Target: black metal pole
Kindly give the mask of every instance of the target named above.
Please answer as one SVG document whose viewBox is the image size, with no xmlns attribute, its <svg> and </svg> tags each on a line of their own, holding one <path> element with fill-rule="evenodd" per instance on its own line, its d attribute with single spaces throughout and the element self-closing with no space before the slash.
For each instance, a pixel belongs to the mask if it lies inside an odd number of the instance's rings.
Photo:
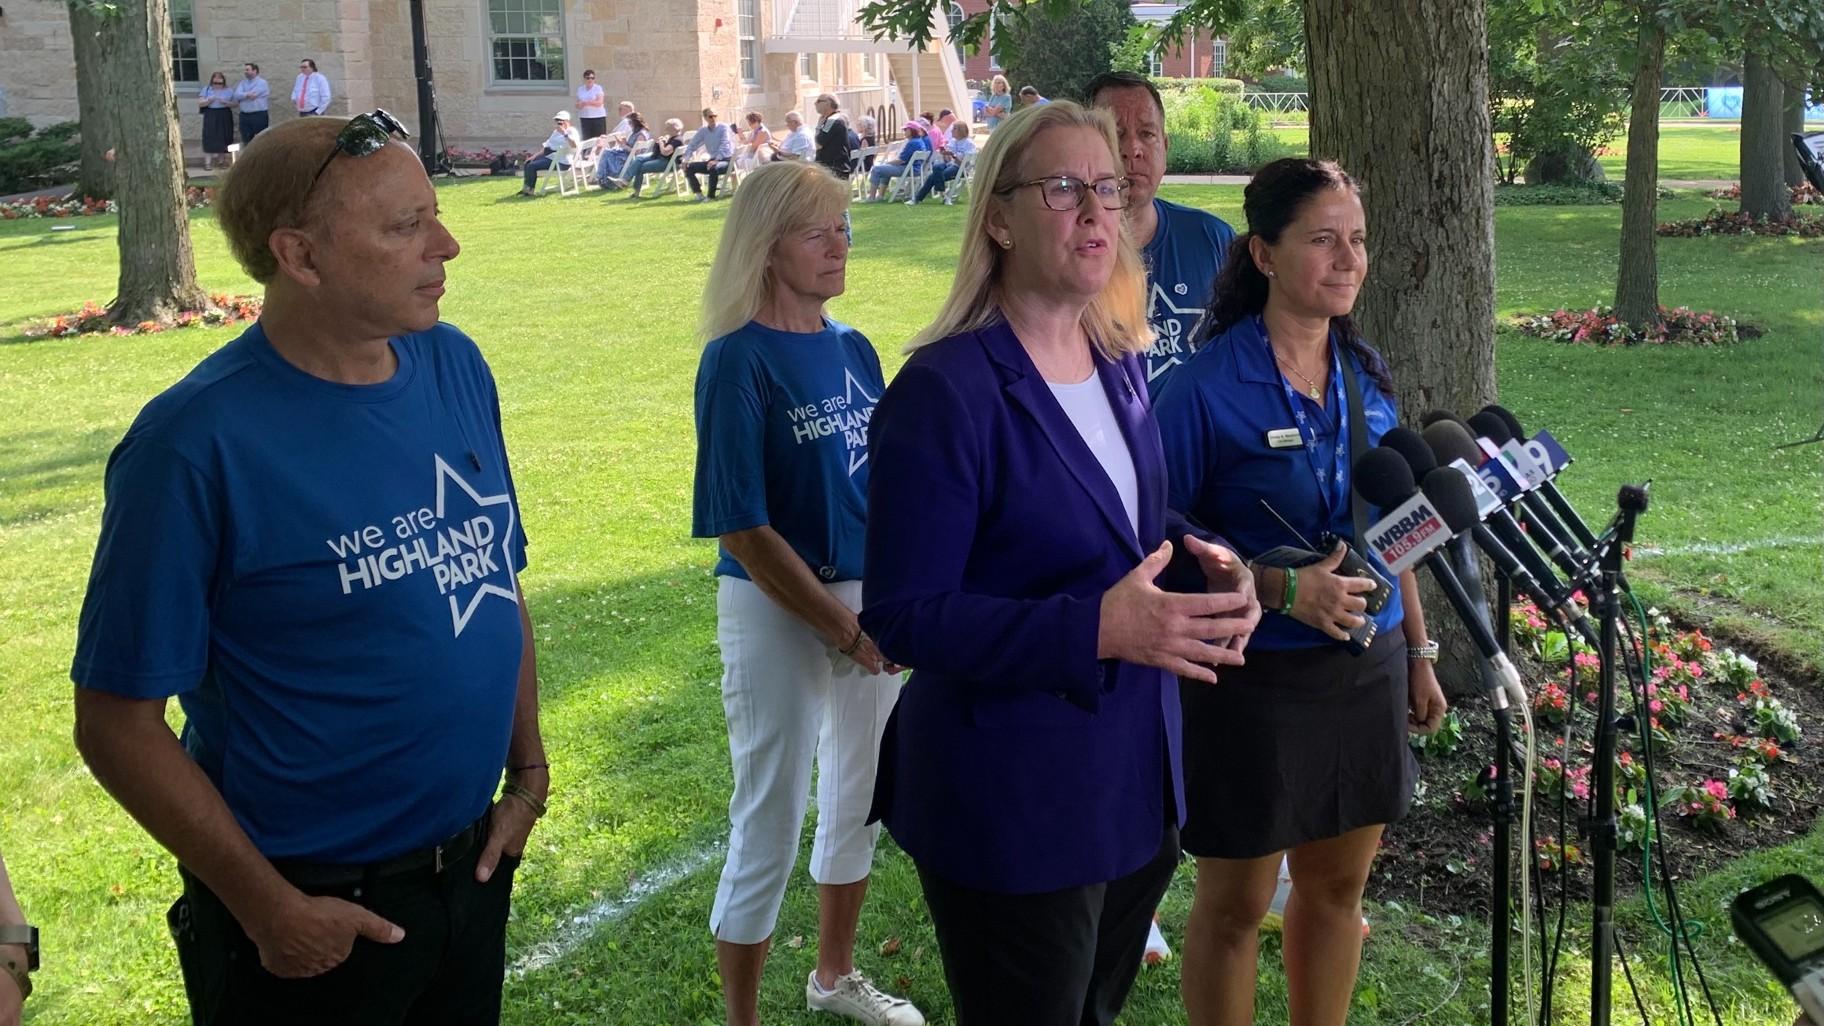
<svg viewBox="0 0 1824 1026">
<path fill-rule="evenodd" d="M 436 173 L 442 162 L 442 155 L 438 150 L 437 116 L 428 46 L 423 0 L 409 0 L 408 4 L 417 92 L 419 119 L 418 136 L 421 158 L 428 173 Z"/>
<path fill-rule="evenodd" d="M 1591 1026 L 1609 1026 L 1612 1006 L 1612 965 L 1615 948 L 1614 929 L 1614 884 L 1617 831 L 1614 782 L 1618 727 L 1615 704 L 1616 671 L 1618 666 L 1621 566 L 1626 546 L 1632 542 L 1636 517 L 1648 507 L 1645 487 L 1625 486 L 1620 491 L 1614 532 L 1607 549 L 1599 554 L 1600 573 L 1594 599 L 1600 607 L 1600 664 L 1593 781 L 1595 797 L 1591 836 L 1593 868 Z"/>
</svg>

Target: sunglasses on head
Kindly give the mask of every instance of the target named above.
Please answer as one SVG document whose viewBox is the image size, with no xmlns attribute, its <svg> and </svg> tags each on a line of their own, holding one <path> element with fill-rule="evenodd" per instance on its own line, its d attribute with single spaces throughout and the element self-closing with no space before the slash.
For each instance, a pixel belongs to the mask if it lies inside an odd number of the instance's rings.
<svg viewBox="0 0 1824 1026">
<path fill-rule="evenodd" d="M 353 117 L 338 134 L 334 148 L 321 163 L 312 181 L 313 187 L 338 155 L 345 153 L 352 157 L 365 157 L 381 150 L 394 138 L 409 141 L 411 133 L 392 115 L 383 109 L 376 110 Z"/>
</svg>

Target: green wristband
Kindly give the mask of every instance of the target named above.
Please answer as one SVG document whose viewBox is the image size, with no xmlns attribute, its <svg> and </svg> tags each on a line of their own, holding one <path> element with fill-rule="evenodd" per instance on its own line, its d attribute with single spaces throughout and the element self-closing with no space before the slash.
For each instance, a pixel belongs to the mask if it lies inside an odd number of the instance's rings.
<svg viewBox="0 0 1824 1026">
<path fill-rule="evenodd" d="M 1283 615 L 1290 615 L 1294 606 L 1297 590 L 1297 572 L 1295 568 L 1286 568 L 1283 600 L 1282 606 L 1278 611 Z"/>
</svg>

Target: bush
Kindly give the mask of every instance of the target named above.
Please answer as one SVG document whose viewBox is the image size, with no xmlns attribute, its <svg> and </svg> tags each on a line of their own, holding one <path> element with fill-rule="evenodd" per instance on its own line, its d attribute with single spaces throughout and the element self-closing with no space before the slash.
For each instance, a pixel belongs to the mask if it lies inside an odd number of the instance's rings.
<svg viewBox="0 0 1824 1026">
<path fill-rule="evenodd" d="M 1206 85 L 1196 89 L 1162 90 L 1170 148 L 1167 157 L 1167 173 L 1247 173 L 1279 157 L 1289 155 L 1292 150 L 1268 130 L 1264 115 L 1239 99 L 1239 92 L 1224 93 Z"/>
<path fill-rule="evenodd" d="M 24 192 L 73 180 L 80 156 L 77 122 L 64 122 L 35 130 L 23 118 L 0 119 L 0 193 Z"/>
<path fill-rule="evenodd" d="M 1560 309 L 1547 314 L 1518 316 L 1513 323 L 1523 334 L 1558 342 L 1597 345 L 1676 345 L 1713 346 L 1734 344 L 1759 333 L 1739 325 L 1733 318 L 1683 307 L 1673 308 L 1659 307 L 1661 323 L 1649 329 L 1643 330 L 1621 322 L 1609 307 L 1601 306 L 1588 310 Z"/>
<path fill-rule="evenodd" d="M 1245 85 L 1240 79 L 1222 78 L 1155 78 L 1154 83 L 1165 96 L 1169 97 L 1175 93 L 1195 93 L 1205 89 L 1211 89 L 1220 94 L 1238 96 L 1244 92 Z"/>
<path fill-rule="evenodd" d="M 1718 209 L 1702 218 L 1661 223 L 1655 231 L 1661 237 L 1697 237 L 1729 235 L 1795 236 L 1803 238 L 1824 238 L 1824 216 L 1792 214 L 1780 219 L 1758 219 L 1745 212 L 1731 212 Z"/>
<path fill-rule="evenodd" d="M 1264 76 L 1257 82 L 1246 87 L 1248 92 L 1274 93 L 1309 93 L 1308 82 L 1301 76 L 1281 73 Z"/>
</svg>

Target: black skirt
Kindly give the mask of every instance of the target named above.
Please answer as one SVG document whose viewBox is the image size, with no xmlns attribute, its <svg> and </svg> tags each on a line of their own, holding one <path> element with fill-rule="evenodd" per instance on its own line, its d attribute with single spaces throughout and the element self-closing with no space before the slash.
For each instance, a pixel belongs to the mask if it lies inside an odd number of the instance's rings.
<svg viewBox="0 0 1824 1026">
<path fill-rule="evenodd" d="M 1417 763 L 1408 743 L 1406 645 L 1399 630 L 1380 635 L 1366 653 L 1353 657 L 1340 645 L 1281 651 L 1247 651 L 1245 666 L 1221 668 L 1217 685 L 1181 680 L 1187 821 L 1182 832 L 1183 848 L 1193 856 L 1238 859 L 1261 857 L 1367 826 L 1398 821 L 1408 809 L 1417 778 Z"/>
<path fill-rule="evenodd" d="M 226 154 L 234 136 L 233 113 L 228 107 L 212 107 L 203 109 L 202 149 L 206 154 Z"/>
</svg>

